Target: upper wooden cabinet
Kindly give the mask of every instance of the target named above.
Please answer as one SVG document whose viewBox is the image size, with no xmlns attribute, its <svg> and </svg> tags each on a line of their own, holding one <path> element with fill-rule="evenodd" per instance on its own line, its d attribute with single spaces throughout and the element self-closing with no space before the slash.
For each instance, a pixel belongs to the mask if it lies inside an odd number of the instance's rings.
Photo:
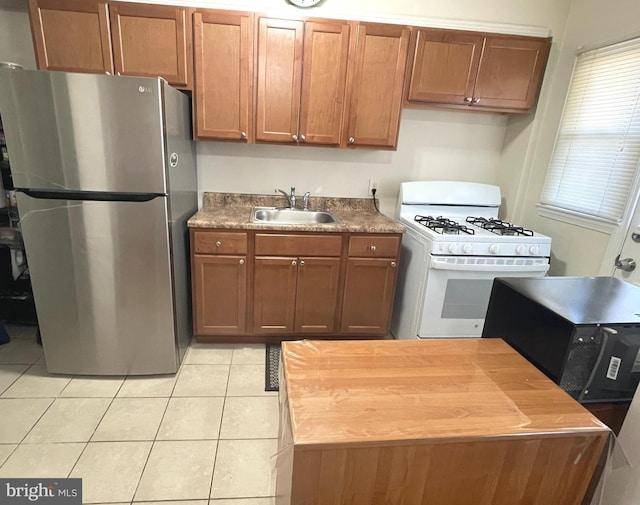
<svg viewBox="0 0 640 505">
<path fill-rule="evenodd" d="M 484 46 L 473 97 L 473 103 L 484 107 L 528 110 L 533 107 L 540 89 L 551 45 L 550 39 L 537 39 L 509 36 L 497 36 L 493 35 L 485 38 Z"/>
<path fill-rule="evenodd" d="M 302 79 L 302 91 L 299 130 L 300 141 L 311 144 L 338 145 L 342 141 L 343 131 L 344 101 L 351 27 L 348 23 L 327 21 L 323 22 L 309 22 L 305 23 L 304 44 L 304 61 Z"/>
<path fill-rule="evenodd" d="M 190 88 L 192 77 L 192 46 L 191 9 L 169 6 L 88 0 L 29 0 L 30 18 L 38 69 L 101 73 L 105 72 L 154 77 L 160 76 L 176 87 Z"/>
<path fill-rule="evenodd" d="M 220 139 L 249 141 L 253 138 L 251 82 L 253 74 L 253 15 L 245 12 L 205 11 L 194 14 L 194 28 L 195 90 L 194 97 L 195 119 L 195 137 L 199 139 Z"/>
<path fill-rule="evenodd" d="M 343 119 L 345 87 L 351 26 L 346 22 L 338 21 L 308 22 L 262 18 L 258 22 L 258 47 L 256 139 L 263 141 L 333 145 L 340 144 L 343 133 Z"/>
<path fill-rule="evenodd" d="M 301 85 L 303 34 L 304 23 L 300 21 L 283 20 L 260 18 L 258 24 L 257 100 L 256 107 L 256 140 L 297 143 Z"/>
<path fill-rule="evenodd" d="M 116 71 L 123 74 L 154 77 L 161 76 L 171 84 L 180 87 L 189 87 L 191 82 L 192 52 L 191 10 L 180 7 L 116 2 L 110 2 L 109 7 L 114 55 L 114 66 Z"/>
<path fill-rule="evenodd" d="M 539 91 L 550 48 L 550 39 L 501 35 L 493 35 L 471 32 L 422 28 L 414 30 L 412 45 L 413 62 L 407 85 L 407 100 L 412 103 L 448 104 L 457 107 L 470 106 L 484 110 L 521 111 L 529 110 L 534 104 Z"/>
<path fill-rule="evenodd" d="M 353 146 L 364 146 L 388 148 L 396 148 L 401 112 L 404 80 L 410 34 L 409 28 L 402 26 L 359 23 L 358 28 L 355 57 L 351 67 L 351 76 L 347 144 Z"/>
<path fill-rule="evenodd" d="M 38 68 L 46 70 L 101 73 L 114 72 L 107 6 L 106 2 L 87 0 L 29 0 L 29 14 Z"/>
</svg>

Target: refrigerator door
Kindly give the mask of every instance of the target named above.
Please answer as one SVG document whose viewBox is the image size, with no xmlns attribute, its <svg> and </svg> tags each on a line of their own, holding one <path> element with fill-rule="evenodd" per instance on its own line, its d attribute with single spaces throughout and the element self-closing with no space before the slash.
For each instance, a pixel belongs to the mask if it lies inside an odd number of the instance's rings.
<svg viewBox="0 0 640 505">
<path fill-rule="evenodd" d="M 35 199 L 19 191 L 17 198 L 47 367 L 48 371 L 54 373 L 110 375 L 175 373 L 179 363 L 173 322 L 174 316 L 167 222 L 167 198 L 158 197 L 146 202 L 114 202 Z"/>
<path fill-rule="evenodd" d="M 0 111 L 5 131 L 15 188 L 25 188 L 85 191 L 166 193 L 165 174 L 165 150 L 163 129 L 160 80 L 147 78 L 37 71 L 0 71 Z"/>
</svg>

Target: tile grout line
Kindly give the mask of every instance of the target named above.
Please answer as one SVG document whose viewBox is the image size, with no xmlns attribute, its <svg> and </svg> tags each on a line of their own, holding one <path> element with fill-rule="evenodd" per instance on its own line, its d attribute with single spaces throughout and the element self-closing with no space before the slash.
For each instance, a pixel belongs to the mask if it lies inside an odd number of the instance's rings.
<svg viewBox="0 0 640 505">
<path fill-rule="evenodd" d="M 107 412 L 113 403 L 114 400 L 121 388 L 124 383 L 124 379 L 118 389 L 107 406 L 100 419 L 96 425 L 93 431 L 75 462 L 68 474 L 69 477 L 75 469 L 78 463 L 82 457 L 86 450 L 98 427 L 104 418 Z"/>
<path fill-rule="evenodd" d="M 216 450 L 214 456 L 214 462 L 211 477 L 208 495 L 208 503 L 210 503 L 212 499 L 211 492 L 212 494 L 213 483 L 217 462 L 217 458 L 219 453 L 220 447 L 220 438 L 223 422 L 225 410 L 227 395 L 229 388 L 230 377 L 233 363 L 233 357 L 237 348 L 238 344 L 234 344 L 231 354 L 227 379 L 225 390 L 225 394 L 223 398 L 223 402 L 216 446 Z"/>
<path fill-rule="evenodd" d="M 151 441 L 151 445 L 138 479 L 130 503 L 133 504 L 143 476 L 150 458 L 150 456 L 156 443 L 158 434 L 165 417 L 179 378 L 181 374 L 187 358 L 187 356 L 191 348 L 191 341 L 187 350 L 176 374 L 175 380 L 170 394 L 168 399 L 153 440 Z"/>
</svg>

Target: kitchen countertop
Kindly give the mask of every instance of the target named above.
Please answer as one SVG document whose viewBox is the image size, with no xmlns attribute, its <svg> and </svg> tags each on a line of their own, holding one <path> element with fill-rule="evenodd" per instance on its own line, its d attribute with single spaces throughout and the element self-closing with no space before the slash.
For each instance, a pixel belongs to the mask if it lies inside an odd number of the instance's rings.
<svg viewBox="0 0 640 505">
<path fill-rule="evenodd" d="M 296 224 L 254 223 L 250 221 L 251 208 L 255 206 L 274 207 L 286 207 L 286 199 L 280 195 L 264 195 L 229 193 L 204 193 L 202 208 L 188 220 L 188 227 L 194 228 L 239 229 L 297 231 L 328 232 L 400 233 L 404 233 L 404 226 L 392 219 L 376 211 L 370 198 L 352 198 L 310 197 L 309 202 L 309 210 L 329 210 L 339 222 L 332 224 Z M 298 196 L 298 205 L 302 205 L 302 197 Z"/>
<path fill-rule="evenodd" d="M 537 434 L 608 433 L 608 428 L 501 339 L 434 339 L 428 340 L 326 342 L 322 341 L 282 342 L 282 358 L 285 365 L 286 389 L 294 427 L 294 439 L 301 444 L 356 442 L 367 444 L 384 441 L 490 437 L 499 438 Z"/>
</svg>

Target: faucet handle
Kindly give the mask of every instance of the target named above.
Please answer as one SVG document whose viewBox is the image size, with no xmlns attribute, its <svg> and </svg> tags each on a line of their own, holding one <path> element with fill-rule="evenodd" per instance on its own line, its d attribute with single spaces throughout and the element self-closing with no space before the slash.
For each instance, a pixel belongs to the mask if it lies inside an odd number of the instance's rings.
<svg viewBox="0 0 640 505">
<path fill-rule="evenodd" d="M 295 195 L 295 187 L 291 187 L 291 195 Z"/>
<path fill-rule="evenodd" d="M 304 210 L 308 210 L 309 198 L 311 194 L 310 192 L 306 192 L 303 196 L 303 208 Z"/>
</svg>

